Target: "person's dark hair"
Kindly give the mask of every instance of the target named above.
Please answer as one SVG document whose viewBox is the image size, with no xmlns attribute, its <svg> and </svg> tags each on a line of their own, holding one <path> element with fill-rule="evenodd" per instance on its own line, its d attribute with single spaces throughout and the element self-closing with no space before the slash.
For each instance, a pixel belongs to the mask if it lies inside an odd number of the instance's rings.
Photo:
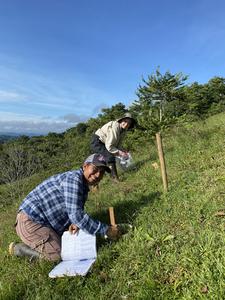
<svg viewBox="0 0 225 300">
<path fill-rule="evenodd" d="M 136 124 L 136 120 L 134 119 L 130 113 L 125 113 L 123 117 L 119 118 L 117 121 L 120 123 L 125 120 L 128 119 L 130 119 L 132 121 L 130 126 L 129 127 L 128 131 L 129 130 L 133 129 Z"/>
</svg>

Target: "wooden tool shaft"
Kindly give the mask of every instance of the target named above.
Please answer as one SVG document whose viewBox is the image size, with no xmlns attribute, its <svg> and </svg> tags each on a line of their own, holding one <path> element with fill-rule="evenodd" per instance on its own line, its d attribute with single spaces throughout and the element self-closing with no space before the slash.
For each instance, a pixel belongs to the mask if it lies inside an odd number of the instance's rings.
<svg viewBox="0 0 225 300">
<path fill-rule="evenodd" d="M 111 225 L 114 226 L 116 225 L 115 221 L 114 208 L 113 207 L 109 207 L 110 222 Z"/>
</svg>

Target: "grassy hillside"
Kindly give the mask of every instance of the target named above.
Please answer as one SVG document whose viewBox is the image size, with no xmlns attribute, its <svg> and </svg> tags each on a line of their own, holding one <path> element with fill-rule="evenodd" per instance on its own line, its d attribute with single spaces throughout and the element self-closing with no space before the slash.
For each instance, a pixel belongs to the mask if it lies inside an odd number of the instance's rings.
<svg viewBox="0 0 225 300">
<path fill-rule="evenodd" d="M 160 170 L 152 167 L 152 162 L 158 162 L 156 147 L 152 142 L 144 144 L 141 152 L 133 153 L 136 164 L 136 169 L 126 173 L 121 173 L 122 181 L 118 184 L 113 184 L 108 177 L 104 178 L 99 191 L 90 193 L 87 209 L 90 214 L 103 221 L 108 221 L 108 206 L 114 206 L 117 223 L 130 222 L 135 228 L 117 242 L 108 242 L 98 239 L 98 258 L 92 270 L 85 278 L 79 277 L 56 279 L 48 279 L 48 273 L 55 264 L 44 262 L 36 262 L 30 263 L 25 260 L 10 257 L 7 252 L 8 245 L 11 241 L 18 240 L 14 232 L 13 227 L 17 207 L 25 194 L 44 178 L 44 174 L 40 174 L 10 186 L 1 186 L 1 195 L 0 260 L 0 299 L 47 299 L 182 299 L 225 299 L 225 294 L 224 217 L 216 214 L 221 210 L 225 212 L 225 170 L 225 114 L 220 114 L 205 121 L 172 129 L 163 134 L 163 141 L 169 181 L 169 193 L 163 193 Z M 4 204 L 4 197 L 10 197 L 15 199 L 12 205 L 8 206 Z"/>
</svg>

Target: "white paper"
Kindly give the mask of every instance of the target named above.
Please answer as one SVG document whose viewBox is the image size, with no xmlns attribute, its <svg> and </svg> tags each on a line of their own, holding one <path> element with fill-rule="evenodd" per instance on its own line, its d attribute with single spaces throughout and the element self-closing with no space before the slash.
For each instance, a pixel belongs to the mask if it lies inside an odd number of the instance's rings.
<svg viewBox="0 0 225 300">
<path fill-rule="evenodd" d="M 96 237 L 95 235 L 91 235 L 87 233 L 82 230 L 79 230 L 78 233 L 74 234 L 70 234 L 69 231 L 64 232 L 62 238 L 62 240 L 61 257 L 63 261 L 70 260 L 75 260 L 92 259 L 97 257 L 96 246 Z"/>
<path fill-rule="evenodd" d="M 63 261 L 58 264 L 49 274 L 50 279 L 51 278 L 69 276 L 76 276 L 78 275 L 85 276 L 94 262 L 95 262 L 95 259 L 87 259 L 89 260 L 73 261 Z"/>
<path fill-rule="evenodd" d="M 77 234 L 71 234 L 67 231 L 63 233 L 62 240 L 61 256 L 62 260 L 49 274 L 49 277 L 53 278 L 57 277 L 70 276 L 82 275 L 82 276 L 86 275 L 88 271 L 94 262 L 97 256 L 96 247 L 96 239 L 95 235 L 91 235 L 81 230 L 79 230 Z"/>
</svg>

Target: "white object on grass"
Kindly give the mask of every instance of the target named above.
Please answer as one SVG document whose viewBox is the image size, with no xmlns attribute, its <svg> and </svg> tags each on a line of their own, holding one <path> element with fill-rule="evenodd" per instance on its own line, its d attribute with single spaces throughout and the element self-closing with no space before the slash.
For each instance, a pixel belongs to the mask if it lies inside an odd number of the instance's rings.
<svg viewBox="0 0 225 300">
<path fill-rule="evenodd" d="M 49 273 L 49 277 L 53 278 L 57 277 L 72 276 L 80 275 L 85 276 L 96 259 L 97 258 L 96 243 L 96 236 L 88 234 L 81 230 L 80 230 L 75 234 L 70 234 L 69 231 L 64 232 L 62 236 L 62 244 L 61 255 L 62 261 Z"/>
<path fill-rule="evenodd" d="M 132 167 L 134 163 L 132 157 L 130 153 L 127 153 L 127 157 L 125 157 L 117 156 L 116 158 L 119 164 L 123 170 L 127 170 Z"/>
</svg>

